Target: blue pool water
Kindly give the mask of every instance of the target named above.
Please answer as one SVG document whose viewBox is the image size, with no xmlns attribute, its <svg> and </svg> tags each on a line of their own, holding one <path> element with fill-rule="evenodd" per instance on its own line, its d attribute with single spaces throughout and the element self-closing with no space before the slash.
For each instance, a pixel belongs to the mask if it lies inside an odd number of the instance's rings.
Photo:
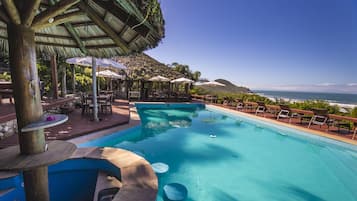
<svg viewBox="0 0 357 201">
<path fill-rule="evenodd" d="M 122 148 L 133 151 L 143 156 L 151 163 L 163 162 L 169 165 L 169 172 L 159 176 L 159 194 L 157 200 L 162 201 L 162 189 L 165 184 L 175 182 L 183 184 L 188 188 L 188 201 L 258 201 L 263 200 L 286 201 L 357 201 L 357 148 L 353 146 L 314 136 L 295 130 L 254 120 L 241 116 L 223 113 L 210 108 L 206 109 L 200 105 L 176 104 L 166 105 L 137 105 L 142 122 L 140 126 L 110 135 L 81 145 L 82 146 L 106 146 Z M 210 135 L 216 136 L 214 139 Z"/>
<path fill-rule="evenodd" d="M 49 181 L 50 201 L 87 201 L 93 199 L 97 177 L 98 171 L 100 170 L 106 172 L 110 175 L 120 178 L 120 174 L 119 169 L 109 162 L 104 160 L 90 159 L 71 159 L 49 166 L 48 171 L 49 177 Z M 10 192 L 0 196 L 0 201 L 25 201 L 25 194 L 22 176 L 22 174 L 17 175 L 17 176 L 6 179 L 0 180 L 0 192 L 3 190 L 12 189 Z"/>
</svg>

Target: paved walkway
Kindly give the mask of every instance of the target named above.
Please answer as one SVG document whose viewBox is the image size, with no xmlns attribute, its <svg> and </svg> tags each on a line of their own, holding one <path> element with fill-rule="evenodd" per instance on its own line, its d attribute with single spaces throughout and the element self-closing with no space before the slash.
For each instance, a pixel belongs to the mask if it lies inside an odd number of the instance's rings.
<svg viewBox="0 0 357 201">
<path fill-rule="evenodd" d="M 121 125 L 129 123 L 130 118 L 129 111 L 129 103 L 125 100 L 116 100 L 113 104 L 113 114 L 100 114 L 99 117 L 102 121 L 98 122 L 91 121 L 91 117 L 88 115 L 81 115 L 81 109 L 76 109 L 71 113 L 69 115 L 69 120 L 65 123 L 58 126 L 46 129 L 45 130 L 46 140 L 65 140 L 84 135 L 97 131 L 102 130 Z M 0 141 L 0 148 L 2 148 L 18 144 L 18 135 L 14 135 Z"/>
</svg>

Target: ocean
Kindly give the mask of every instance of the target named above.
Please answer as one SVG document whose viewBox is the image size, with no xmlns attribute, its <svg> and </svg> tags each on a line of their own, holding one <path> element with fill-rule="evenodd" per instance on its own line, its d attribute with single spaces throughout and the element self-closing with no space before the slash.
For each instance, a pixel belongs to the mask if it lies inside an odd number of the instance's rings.
<svg viewBox="0 0 357 201">
<path fill-rule="evenodd" d="M 310 92 L 304 92 L 282 91 L 275 91 L 257 90 L 253 91 L 253 92 L 271 99 L 275 99 L 275 98 L 293 101 L 314 100 L 324 100 L 330 103 L 331 104 L 336 104 L 345 107 L 352 107 L 357 106 L 357 94 L 352 94 L 332 93 Z"/>
</svg>

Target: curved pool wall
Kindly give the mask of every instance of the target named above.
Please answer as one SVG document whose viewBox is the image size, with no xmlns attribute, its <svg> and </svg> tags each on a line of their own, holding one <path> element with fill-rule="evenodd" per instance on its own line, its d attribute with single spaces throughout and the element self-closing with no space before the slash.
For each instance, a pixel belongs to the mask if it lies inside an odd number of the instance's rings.
<svg viewBox="0 0 357 201">
<path fill-rule="evenodd" d="M 91 159 L 70 159 L 48 167 L 50 199 L 52 201 L 87 201 L 93 199 L 97 177 L 98 171 L 106 171 L 109 175 L 114 176 L 120 180 L 120 170 L 107 160 Z M 22 177 L 22 173 L 15 176 L 0 180 L 0 191 L 12 190 L 0 197 L 0 201 L 25 201 L 25 196 Z"/>
<path fill-rule="evenodd" d="M 159 190 L 168 182 L 180 182 L 187 185 L 189 193 L 189 200 L 302 200 L 317 201 L 344 200 L 355 201 L 357 197 L 357 169 L 357 151 L 356 146 L 315 135 L 288 127 L 270 123 L 263 120 L 248 117 L 239 114 L 227 112 L 208 106 L 206 111 L 199 105 L 198 114 L 191 114 L 193 127 L 195 123 L 201 124 L 192 132 L 185 127 L 178 128 L 171 125 L 168 129 L 145 133 L 148 129 L 142 126 L 158 126 L 154 124 L 146 124 L 146 120 L 160 121 L 158 115 L 162 115 L 160 111 L 156 111 L 152 117 L 144 117 L 144 124 L 124 131 L 119 132 L 85 143 L 79 146 L 108 146 L 124 148 L 143 156 L 151 162 L 165 162 L 170 165 L 170 172 L 159 176 Z M 154 108 L 172 108 L 175 104 L 138 104 L 138 113 L 142 115 L 146 109 Z M 224 128 L 217 129 L 217 138 L 209 138 L 208 126 L 215 129 L 220 126 Z M 233 127 L 250 128 L 243 133 L 239 132 L 227 133 L 218 133 L 223 131 L 231 132 Z M 203 118 L 217 118 L 219 123 L 215 125 L 210 122 L 202 122 Z M 273 163 L 273 167 L 266 166 L 266 159 Z M 179 107 L 189 108 L 188 104 L 178 104 Z M 275 175 L 267 175 L 267 171 L 275 171 Z M 239 152 L 246 148 L 250 154 Z M 162 116 L 166 117 L 171 116 L 170 111 Z M 210 181 L 211 177 L 218 177 L 218 180 Z M 249 163 L 254 163 L 254 169 L 250 168 Z M 167 127 L 167 119 L 162 119 Z M 158 201 L 162 200 L 161 195 L 158 195 Z M 226 119 L 233 125 L 226 124 Z M 189 165 L 193 159 L 194 166 Z M 235 179 L 233 183 L 229 183 L 231 179 Z M 230 139 L 237 135 L 237 139 Z M 174 164 L 179 160 L 181 164 Z M 158 194 L 163 194 L 161 189 Z M 332 182 L 337 182 L 335 186 Z M 192 153 L 196 155 L 187 155 Z"/>
</svg>

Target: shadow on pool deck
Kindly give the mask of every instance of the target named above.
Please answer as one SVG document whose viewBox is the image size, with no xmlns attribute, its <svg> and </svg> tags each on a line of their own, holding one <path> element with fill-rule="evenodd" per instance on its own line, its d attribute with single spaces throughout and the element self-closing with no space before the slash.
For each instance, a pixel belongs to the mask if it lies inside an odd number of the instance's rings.
<svg viewBox="0 0 357 201">
<path fill-rule="evenodd" d="M 67 140 L 76 137 L 84 135 L 97 131 L 102 130 L 121 125 L 129 123 L 130 118 L 129 111 L 129 103 L 125 100 L 115 100 L 112 107 L 114 113 L 110 114 L 99 114 L 100 122 L 96 122 L 92 121 L 90 115 L 81 115 L 81 109 L 76 109 L 70 113 L 68 121 L 63 124 L 51 128 L 45 129 L 46 140 Z M 18 138 L 17 133 L 0 141 L 0 148 L 4 148 L 10 146 L 18 144 Z"/>
</svg>

